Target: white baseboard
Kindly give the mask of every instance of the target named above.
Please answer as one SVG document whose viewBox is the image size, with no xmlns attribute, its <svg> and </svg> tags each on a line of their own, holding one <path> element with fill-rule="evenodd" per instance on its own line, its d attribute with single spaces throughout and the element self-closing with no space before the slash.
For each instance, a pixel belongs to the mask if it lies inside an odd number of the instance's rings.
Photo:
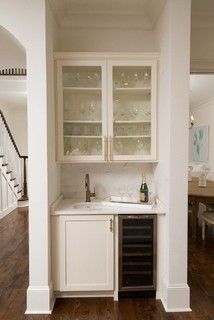
<svg viewBox="0 0 214 320">
<path fill-rule="evenodd" d="M 22 208 L 23 207 L 28 207 L 29 205 L 29 201 L 28 200 L 26 201 L 18 201 L 18 207 Z"/>
<path fill-rule="evenodd" d="M 47 286 L 29 286 L 27 290 L 27 308 L 25 312 L 25 314 L 51 314 L 54 307 L 55 301 L 55 297 L 53 293 L 53 289 L 52 282 Z"/>
<path fill-rule="evenodd" d="M 189 312 L 191 311 L 190 304 L 190 290 L 188 285 L 186 284 L 179 284 L 167 285 L 165 281 L 163 281 L 163 287 L 161 299 L 163 305 L 166 312 Z"/>
<path fill-rule="evenodd" d="M 92 291 L 84 292 L 63 292 L 55 291 L 54 294 L 56 298 L 87 298 L 98 297 L 96 298 L 103 297 L 114 297 L 114 292 L 112 291 L 98 291 L 90 292 Z"/>
<path fill-rule="evenodd" d="M 17 203 L 14 204 L 10 207 L 2 211 L 0 211 L 0 219 L 1 219 L 10 213 L 17 208 Z"/>
</svg>

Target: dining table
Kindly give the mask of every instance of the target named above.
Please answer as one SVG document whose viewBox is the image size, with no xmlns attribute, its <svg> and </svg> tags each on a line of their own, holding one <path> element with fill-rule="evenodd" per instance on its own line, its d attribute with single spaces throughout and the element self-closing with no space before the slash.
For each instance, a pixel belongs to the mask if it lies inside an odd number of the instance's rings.
<svg viewBox="0 0 214 320">
<path fill-rule="evenodd" d="M 197 239 L 196 238 L 197 232 L 198 219 L 199 203 L 201 203 L 207 206 L 208 205 L 214 205 L 214 181 L 209 180 L 208 179 L 205 187 L 202 187 L 198 185 L 198 178 L 194 177 L 193 177 L 191 181 L 188 182 L 188 201 L 192 208 L 191 209 L 191 235 L 193 240 Z"/>
</svg>

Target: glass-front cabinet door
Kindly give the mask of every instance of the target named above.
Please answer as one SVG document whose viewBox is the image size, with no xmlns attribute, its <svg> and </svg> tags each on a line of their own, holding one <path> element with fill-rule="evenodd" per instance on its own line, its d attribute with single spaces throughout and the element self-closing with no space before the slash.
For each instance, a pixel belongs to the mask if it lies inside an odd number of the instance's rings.
<svg viewBox="0 0 214 320">
<path fill-rule="evenodd" d="M 109 61 L 108 66 L 109 110 L 108 141 L 109 157 L 109 161 L 151 161 L 156 160 L 156 102 L 157 62 L 153 61 Z"/>
<path fill-rule="evenodd" d="M 106 96 L 106 61 L 58 61 L 57 65 L 58 107 L 58 137 L 59 141 L 58 146 L 58 157 L 60 161 L 70 161 L 74 162 L 89 161 L 105 161 L 107 156 L 107 126 L 106 119 L 107 115 Z"/>
<path fill-rule="evenodd" d="M 115 58 L 111 56 L 102 55 L 98 58 L 91 55 L 88 57 L 80 54 L 80 59 L 61 59 L 57 60 L 57 103 L 58 107 L 57 111 L 58 137 L 58 161 L 65 162 L 102 162 L 106 161 L 110 162 L 139 161 L 156 161 L 156 108 L 157 86 L 157 58 L 146 59 L 143 57 L 137 58 L 130 55 L 127 59 L 119 55 Z"/>
</svg>

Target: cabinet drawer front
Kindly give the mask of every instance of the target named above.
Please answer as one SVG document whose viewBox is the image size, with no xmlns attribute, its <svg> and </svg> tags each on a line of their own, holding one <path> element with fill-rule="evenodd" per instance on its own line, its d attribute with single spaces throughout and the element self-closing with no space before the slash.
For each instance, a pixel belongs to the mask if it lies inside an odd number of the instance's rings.
<svg viewBox="0 0 214 320">
<path fill-rule="evenodd" d="M 76 217 L 62 218 L 61 224 L 62 242 L 62 254 L 63 252 L 61 271 L 61 291 L 88 291 L 113 290 L 113 237 L 112 226 L 113 216 L 74 216 Z"/>
</svg>

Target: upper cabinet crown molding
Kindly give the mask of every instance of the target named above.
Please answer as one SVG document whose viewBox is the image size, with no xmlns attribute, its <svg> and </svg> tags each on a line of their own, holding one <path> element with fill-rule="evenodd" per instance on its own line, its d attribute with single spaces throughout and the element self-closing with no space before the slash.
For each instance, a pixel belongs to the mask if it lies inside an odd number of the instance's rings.
<svg viewBox="0 0 214 320">
<path fill-rule="evenodd" d="M 157 75 L 157 55 L 151 54 L 123 54 L 115 53 L 106 55 L 98 53 L 65 53 L 65 55 L 58 55 L 56 62 L 57 84 L 57 98 L 58 162 L 118 162 L 137 161 L 152 162 L 157 161 L 156 154 L 156 143 Z"/>
<path fill-rule="evenodd" d="M 133 60 L 138 59 L 143 60 L 152 59 L 159 60 L 160 56 L 160 52 L 135 52 L 137 53 L 129 52 L 116 52 L 112 53 L 106 52 L 54 52 L 54 60 L 68 60 L 72 59 L 73 60 L 79 60 L 84 59 L 82 60 L 88 59 L 92 60 L 103 59 L 103 60 L 110 59 L 119 59 L 117 60 L 125 59 L 129 60 L 129 59 Z"/>
</svg>

